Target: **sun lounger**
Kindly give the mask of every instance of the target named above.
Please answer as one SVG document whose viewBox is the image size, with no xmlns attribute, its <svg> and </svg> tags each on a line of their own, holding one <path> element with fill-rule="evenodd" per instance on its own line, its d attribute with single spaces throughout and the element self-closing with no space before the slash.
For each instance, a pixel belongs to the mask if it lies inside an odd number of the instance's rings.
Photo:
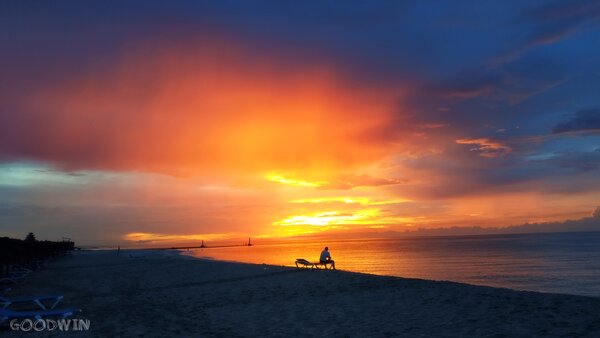
<svg viewBox="0 0 600 338">
<path fill-rule="evenodd" d="M 22 280 L 29 275 L 29 272 L 22 270 L 21 270 L 14 272 L 10 272 L 9 274 L 4 277 L 0 277 L 0 284 L 16 284 L 20 282 Z"/>
<path fill-rule="evenodd" d="M 8 273 L 7 277 L 17 279 L 22 279 L 26 277 L 30 274 L 30 271 L 22 269 L 19 268 Z"/>
<path fill-rule="evenodd" d="M 31 269 L 24 266 L 19 266 L 17 267 L 10 272 L 14 275 L 21 275 L 25 276 L 34 271 L 34 270 Z"/>
<path fill-rule="evenodd" d="M 297 260 L 296 258 L 295 264 L 297 268 L 303 268 L 320 269 L 320 267 L 323 267 L 326 271 L 328 268 L 327 264 L 331 264 L 331 262 L 310 262 L 302 258 L 298 258 Z"/>
<path fill-rule="evenodd" d="M 318 263 L 313 263 L 301 258 L 297 258 L 299 259 L 296 259 L 295 264 L 297 268 L 305 268 L 318 269 Z"/>
<path fill-rule="evenodd" d="M 0 296 L 0 307 L 6 308 L 12 305 L 29 304 L 31 303 L 36 304 L 43 310 L 47 310 L 52 309 L 64 298 L 62 295 L 45 295 L 43 296 L 30 296 L 10 297 Z M 49 306 L 45 305 L 44 302 L 49 303 Z"/>
<path fill-rule="evenodd" d="M 41 318 L 52 317 L 65 318 L 70 316 L 81 311 L 82 310 L 76 309 L 56 309 L 50 310 L 28 311 L 14 311 L 2 308 L 0 311 L 0 324 L 10 319 L 28 318 L 43 319 Z"/>
<path fill-rule="evenodd" d="M 0 285 L 6 285 L 10 284 L 13 285 L 18 283 L 19 281 L 20 280 L 14 277 L 8 276 L 6 277 L 1 277 L 0 280 Z"/>
</svg>

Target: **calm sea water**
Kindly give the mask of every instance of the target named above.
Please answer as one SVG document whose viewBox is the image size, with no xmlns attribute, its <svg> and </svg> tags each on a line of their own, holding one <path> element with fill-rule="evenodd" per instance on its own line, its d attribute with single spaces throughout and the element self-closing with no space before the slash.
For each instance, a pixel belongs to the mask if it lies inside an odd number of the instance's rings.
<svg viewBox="0 0 600 338">
<path fill-rule="evenodd" d="M 327 244 L 338 269 L 383 275 L 452 281 L 524 290 L 585 295 L 600 297 L 600 232 L 590 233 L 535 234 L 415 238 L 354 241 L 341 241 L 255 245 L 251 247 L 213 248 L 191 250 L 189 254 L 202 258 L 243 262 L 292 266 L 296 258 L 303 258 L 317 262 L 321 249 Z"/>
</svg>

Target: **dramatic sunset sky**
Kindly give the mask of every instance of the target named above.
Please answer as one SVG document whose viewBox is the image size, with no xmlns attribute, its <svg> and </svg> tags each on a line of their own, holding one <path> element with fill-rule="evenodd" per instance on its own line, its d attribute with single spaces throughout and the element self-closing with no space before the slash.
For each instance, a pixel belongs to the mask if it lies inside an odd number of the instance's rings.
<svg viewBox="0 0 600 338">
<path fill-rule="evenodd" d="M 65 235 L 82 244 L 97 244 L 242 239 L 248 236 L 276 238 L 296 235 L 396 231 L 457 226 L 502 226 L 583 218 L 600 203 L 600 2 L 592 1 L 245 1 L 20 1 L 0 2 L 0 235 L 22 237 L 31 230 L 40 238 L 55 239 Z"/>
</svg>

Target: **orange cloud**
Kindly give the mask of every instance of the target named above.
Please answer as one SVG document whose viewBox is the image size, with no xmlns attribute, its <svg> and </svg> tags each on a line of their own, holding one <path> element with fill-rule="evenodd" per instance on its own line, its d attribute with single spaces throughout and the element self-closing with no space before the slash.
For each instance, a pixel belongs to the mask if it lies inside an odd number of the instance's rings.
<svg viewBox="0 0 600 338">
<path fill-rule="evenodd" d="M 512 152 L 512 148 L 498 141 L 494 141 L 486 138 L 481 138 L 477 139 L 457 139 L 455 142 L 458 144 L 474 145 L 476 146 L 470 149 L 472 151 L 478 151 L 482 157 L 486 157 L 491 158 L 503 156 Z"/>
<path fill-rule="evenodd" d="M 362 174 L 364 175 L 344 175 L 339 177 L 333 181 L 323 185 L 319 186 L 319 189 L 327 189 L 344 190 L 351 189 L 357 187 L 374 187 L 399 184 L 408 182 L 407 180 L 399 179 L 392 179 L 373 177 L 368 175 Z"/>
<path fill-rule="evenodd" d="M 361 209 L 354 211 L 325 211 L 308 214 L 290 216 L 280 221 L 274 222 L 275 225 L 284 226 L 302 225 L 319 226 L 354 225 L 378 225 L 389 224 L 400 225 L 413 222 L 417 219 L 413 217 L 402 217 L 386 215 L 379 209 Z"/>
<path fill-rule="evenodd" d="M 350 204 L 371 205 L 375 205 L 396 204 L 409 202 L 412 200 L 406 199 L 378 200 L 378 201 L 371 200 L 370 198 L 364 197 L 324 197 L 322 198 L 314 198 L 298 199 L 290 201 L 292 203 L 297 203 L 302 204 L 309 203 L 313 204 L 322 203 L 341 203 Z"/>
<path fill-rule="evenodd" d="M 19 145 L 18 151 L 29 157 L 51 161 L 73 169 L 87 168 L 115 170 L 149 171 L 188 176 L 226 176 L 231 173 L 261 174 L 273 170 L 289 170 L 350 171 L 354 168 L 372 163 L 389 154 L 391 149 L 381 146 L 380 140 L 364 140 L 364 134 L 387 123 L 397 106 L 398 92 L 367 88 L 345 80 L 334 68 L 326 64 L 308 67 L 250 54 L 243 50 L 219 41 L 206 41 L 198 47 L 164 44 L 164 48 L 128 50 L 118 63 L 106 68 L 68 76 L 65 80 L 40 89 L 15 125 L 32 138 Z"/>
<path fill-rule="evenodd" d="M 301 180 L 290 178 L 284 177 L 283 175 L 271 173 L 273 174 L 267 174 L 266 179 L 269 181 L 282 184 L 294 186 L 305 187 L 319 187 L 330 183 L 326 181 L 311 181 Z"/>
<path fill-rule="evenodd" d="M 163 244 L 168 243 L 185 242 L 189 243 L 193 241 L 195 242 L 199 242 L 203 240 L 220 240 L 243 237 L 245 235 L 233 233 L 227 234 L 201 234 L 179 235 L 167 234 L 145 233 L 128 233 L 122 238 L 126 241 L 140 244 L 143 243 L 155 243 L 155 242 Z"/>
<path fill-rule="evenodd" d="M 394 179 L 378 178 L 363 174 L 364 175 L 355 175 L 351 174 L 345 175 L 338 175 L 324 174 L 322 175 L 333 176 L 325 180 L 313 180 L 292 178 L 279 173 L 271 173 L 265 176 L 267 180 L 273 182 L 286 185 L 302 187 L 314 187 L 321 190 L 348 190 L 357 187 L 373 187 L 391 185 L 406 183 L 407 180 Z"/>
</svg>

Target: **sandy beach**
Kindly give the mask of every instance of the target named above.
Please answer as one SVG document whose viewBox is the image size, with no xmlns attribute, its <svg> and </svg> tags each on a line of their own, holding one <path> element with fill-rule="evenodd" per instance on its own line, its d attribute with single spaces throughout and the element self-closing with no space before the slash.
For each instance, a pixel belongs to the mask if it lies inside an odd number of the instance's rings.
<svg viewBox="0 0 600 338">
<path fill-rule="evenodd" d="M 251 337 L 260 336 L 407 337 L 537 337 L 600 337 L 600 298 L 517 291 L 447 282 L 388 277 L 337 271 L 300 271 L 294 268 L 196 259 L 171 251 L 121 251 L 118 255 L 116 251 L 82 251 L 50 263 L 13 289 L 9 295 L 21 295 L 47 293 L 64 294 L 65 298 L 58 308 L 76 307 L 83 311 L 74 317 L 91 320 L 91 329 L 86 332 L 52 332 L 58 336 L 123 337 Z M 13 337 L 24 335 L 2 328 L 2 336 Z M 45 336 L 49 334 L 29 332 L 27 336 Z"/>
</svg>

